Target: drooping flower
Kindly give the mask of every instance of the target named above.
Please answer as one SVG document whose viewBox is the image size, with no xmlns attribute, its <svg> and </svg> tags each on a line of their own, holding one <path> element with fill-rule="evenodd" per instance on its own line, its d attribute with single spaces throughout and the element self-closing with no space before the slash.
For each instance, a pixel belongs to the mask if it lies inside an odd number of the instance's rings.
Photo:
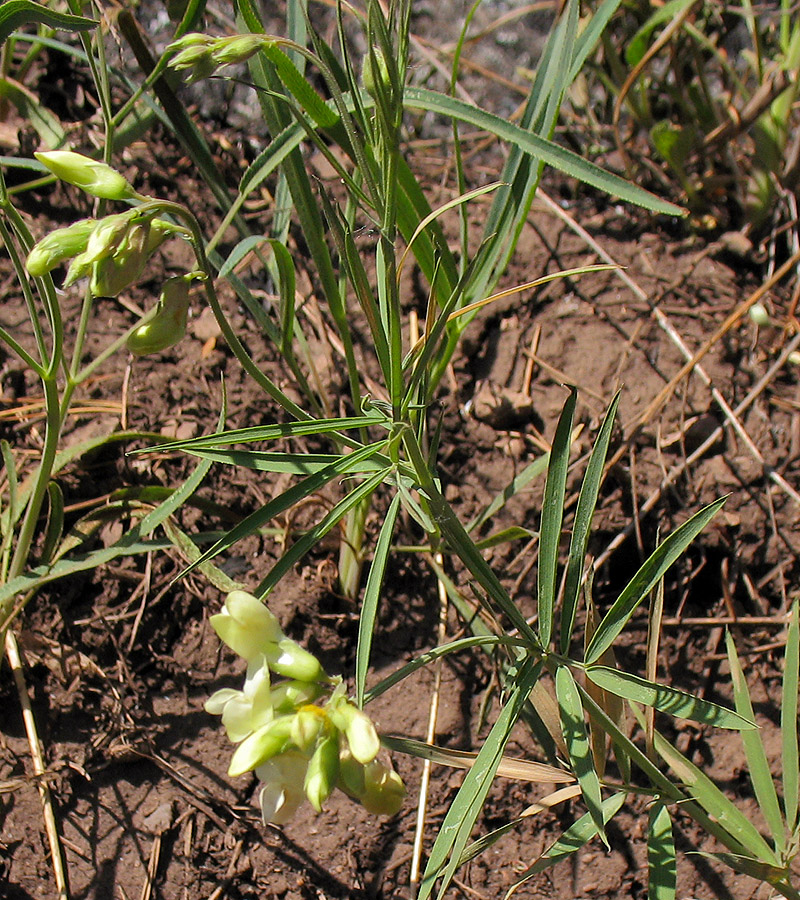
<svg viewBox="0 0 800 900">
<path fill-rule="evenodd" d="M 97 224 L 97 219 L 82 219 L 69 226 L 55 230 L 44 237 L 33 247 L 26 260 L 26 267 L 29 273 L 34 276 L 42 276 L 63 262 L 74 257 L 85 250 L 89 239 Z"/>
<path fill-rule="evenodd" d="M 208 713 L 222 715 L 222 721 L 229 739 L 235 743 L 242 741 L 259 728 L 271 721 L 274 716 L 271 693 L 269 670 L 263 657 L 260 661 L 256 659 L 249 666 L 242 691 L 229 688 L 222 689 L 214 693 L 206 702 L 204 707 Z"/>
<path fill-rule="evenodd" d="M 285 637 L 275 616 L 262 602 L 252 595 L 244 591 L 236 590 L 227 595 L 223 611 L 210 617 L 210 623 L 222 641 L 241 657 L 248 661 L 272 651 L 275 645 Z"/>
<path fill-rule="evenodd" d="M 289 821 L 305 800 L 304 781 L 308 760 L 298 751 L 289 751 L 273 758 L 256 769 L 256 775 L 264 783 L 259 798 L 264 824 L 284 825 Z"/>
<path fill-rule="evenodd" d="M 56 150 L 34 153 L 35 157 L 60 179 L 78 187 L 92 196 L 112 200 L 123 200 L 137 198 L 138 194 L 123 176 L 109 165 L 71 151 Z"/>
</svg>

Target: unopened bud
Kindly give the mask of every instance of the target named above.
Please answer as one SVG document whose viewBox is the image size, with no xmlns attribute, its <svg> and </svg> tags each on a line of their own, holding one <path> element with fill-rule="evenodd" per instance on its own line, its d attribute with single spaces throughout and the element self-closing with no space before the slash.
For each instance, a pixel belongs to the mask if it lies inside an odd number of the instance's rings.
<svg viewBox="0 0 800 900">
<path fill-rule="evenodd" d="M 123 200 L 135 198 L 137 193 L 124 177 L 109 165 L 71 151 L 60 151 L 35 152 L 35 157 L 60 179 L 81 189 L 92 196 L 112 200 Z"/>
<path fill-rule="evenodd" d="M 307 705 L 298 710 L 293 717 L 291 736 L 294 743 L 301 752 L 308 753 L 313 749 L 323 729 L 326 725 L 326 718 L 322 709 L 313 705 Z"/>
<path fill-rule="evenodd" d="M 228 772 L 229 776 L 237 776 L 254 769 L 273 757 L 287 750 L 291 744 L 291 733 L 294 716 L 283 716 L 275 719 L 253 732 L 240 743 L 231 759 Z"/>
<path fill-rule="evenodd" d="M 376 98 L 380 91 L 387 92 L 390 86 L 390 78 L 387 64 L 383 53 L 379 48 L 375 47 L 364 56 L 362 67 L 362 80 L 365 91 L 372 97 Z"/>
<path fill-rule="evenodd" d="M 231 65 L 244 62 L 252 56 L 262 47 L 271 41 L 263 35 L 247 34 L 222 39 L 217 41 L 211 52 L 211 58 L 217 66 Z"/>
<path fill-rule="evenodd" d="M 317 812 L 321 812 L 323 803 L 327 800 L 336 785 L 339 771 L 339 751 L 338 734 L 332 734 L 320 741 L 309 762 L 304 785 L 305 794 L 312 806 Z"/>
<path fill-rule="evenodd" d="M 277 619 L 267 606 L 251 594 L 241 590 L 234 590 L 227 595 L 222 613 L 210 616 L 210 623 L 222 641 L 240 656 L 249 661 L 260 655 L 264 654 L 284 636 Z"/>
<path fill-rule="evenodd" d="M 380 741 L 376 730 L 370 718 L 362 711 L 348 701 L 344 701 L 331 706 L 329 713 L 330 719 L 339 730 L 344 732 L 353 757 L 360 763 L 365 764 L 371 762 L 377 755 L 380 749 Z"/>
<path fill-rule="evenodd" d="M 137 328 L 127 340 L 127 348 L 133 354 L 139 356 L 160 352 L 173 346 L 181 340 L 185 333 L 189 302 L 189 286 L 185 277 L 179 276 L 167 281 L 164 286 L 154 318 Z"/>
<path fill-rule="evenodd" d="M 299 681 L 315 682 L 326 679 L 326 675 L 316 657 L 289 638 L 283 638 L 278 643 L 272 654 L 267 654 L 268 664 L 274 673 Z"/>
<path fill-rule="evenodd" d="M 765 307 L 760 303 L 756 303 L 751 306 L 749 313 L 750 318 L 758 327 L 768 327 L 771 323 L 771 319 Z"/>
<path fill-rule="evenodd" d="M 52 232 L 46 236 L 35 245 L 28 256 L 25 267 L 32 276 L 42 276 L 63 262 L 76 256 L 85 250 L 89 239 L 97 224 L 96 219 L 84 219 Z"/>
</svg>

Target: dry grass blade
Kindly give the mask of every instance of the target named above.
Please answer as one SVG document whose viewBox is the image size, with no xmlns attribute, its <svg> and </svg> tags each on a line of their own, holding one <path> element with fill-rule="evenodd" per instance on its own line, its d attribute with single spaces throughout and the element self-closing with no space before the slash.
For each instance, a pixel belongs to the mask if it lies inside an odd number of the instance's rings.
<svg viewBox="0 0 800 900">
<path fill-rule="evenodd" d="M 43 809 L 44 823 L 51 855 L 51 861 L 59 900 L 69 900 L 67 873 L 49 786 L 45 778 L 45 766 L 37 729 L 24 678 L 22 662 L 14 633 L 9 628 L 5 636 L 5 652 L 12 671 L 19 697 L 25 729 L 29 745 L 34 774 L 37 778 L 38 787 Z"/>
</svg>

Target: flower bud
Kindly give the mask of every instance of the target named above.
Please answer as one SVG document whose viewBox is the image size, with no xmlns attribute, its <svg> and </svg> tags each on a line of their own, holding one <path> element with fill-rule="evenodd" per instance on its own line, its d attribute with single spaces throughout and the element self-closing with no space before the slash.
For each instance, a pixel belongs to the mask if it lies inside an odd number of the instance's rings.
<svg viewBox="0 0 800 900">
<path fill-rule="evenodd" d="M 358 798 L 363 807 L 372 814 L 390 816 L 396 814 L 402 806 L 406 795 L 406 788 L 400 776 L 392 769 L 375 759 L 364 767 L 364 778 L 365 786 L 364 793 Z"/>
<path fill-rule="evenodd" d="M 329 797 L 337 782 L 339 767 L 339 751 L 338 734 L 332 734 L 320 741 L 308 765 L 305 778 L 304 788 L 306 796 L 313 807 L 317 812 L 321 812 L 323 803 Z"/>
<path fill-rule="evenodd" d="M 146 220 L 132 223 L 116 252 L 99 260 L 94 266 L 90 283 L 90 290 L 96 296 L 115 297 L 140 278 L 149 257 L 148 249 L 150 228 L 150 222 Z"/>
<path fill-rule="evenodd" d="M 96 219 L 84 219 L 64 228 L 58 229 L 47 235 L 34 246 L 27 258 L 26 267 L 29 273 L 34 276 L 42 276 L 63 262 L 74 257 L 85 250 L 89 239 L 97 224 Z"/>
<path fill-rule="evenodd" d="M 300 707 L 313 703 L 322 693 L 322 689 L 317 682 L 288 681 L 279 684 L 272 689 L 272 705 L 276 713 L 285 713 L 294 711 Z"/>
<path fill-rule="evenodd" d="M 117 252 L 125 240 L 132 223 L 132 219 L 136 216 L 136 211 L 132 210 L 125 213 L 110 215 L 99 221 L 89 238 L 84 255 L 87 261 L 93 263 L 110 256 Z"/>
<path fill-rule="evenodd" d="M 136 197 L 137 193 L 121 174 L 108 165 L 71 151 L 35 152 L 35 157 L 60 179 L 81 189 L 92 196 L 112 200 L 124 200 Z"/>
<path fill-rule="evenodd" d="M 380 749 L 380 742 L 376 729 L 368 716 L 354 705 L 346 700 L 331 706 L 329 716 L 334 725 L 341 731 L 345 733 L 352 756 L 360 763 L 365 764 L 371 762 L 377 755 Z"/>
<path fill-rule="evenodd" d="M 264 603 L 245 591 L 235 590 L 227 595 L 222 613 L 211 616 L 209 620 L 220 639 L 240 656 L 249 661 L 268 651 L 284 636 L 277 619 Z"/>
<path fill-rule="evenodd" d="M 375 47 L 364 56 L 362 66 L 362 80 L 365 91 L 372 97 L 376 98 L 380 91 L 387 92 L 390 86 L 390 78 L 387 64 L 383 53 L 380 48 Z"/>
<path fill-rule="evenodd" d="M 217 66 L 236 64 L 244 62 L 252 56 L 263 46 L 267 43 L 273 43 L 270 39 L 258 34 L 246 34 L 218 40 L 211 51 L 211 58 Z"/>
<path fill-rule="evenodd" d="M 269 665 L 274 673 L 299 681 L 314 682 L 326 679 L 326 675 L 319 662 L 314 655 L 289 638 L 281 638 L 271 655 L 267 654 Z"/>
<path fill-rule="evenodd" d="M 194 33 L 186 35 L 172 43 L 167 49 L 174 54 L 170 59 L 169 66 L 176 71 L 191 70 L 189 80 L 194 81 L 208 77 L 215 71 L 216 65 L 211 57 L 211 51 L 216 42 L 215 38 L 203 34 Z"/>
<path fill-rule="evenodd" d="M 127 340 L 127 348 L 133 354 L 139 356 L 162 351 L 173 346 L 181 340 L 185 333 L 189 302 L 189 285 L 186 277 L 178 276 L 167 281 L 162 290 L 155 316 L 134 330 Z"/>
<path fill-rule="evenodd" d="M 294 716 L 283 716 L 273 720 L 247 736 L 237 748 L 231 759 L 228 772 L 229 776 L 237 776 L 254 769 L 278 754 L 282 753 L 291 746 L 291 734 Z"/>
<path fill-rule="evenodd" d="M 315 705 L 306 705 L 296 712 L 293 718 L 291 734 L 293 742 L 301 752 L 308 753 L 314 748 L 321 733 L 326 724 L 326 717 L 324 711 Z"/>
<path fill-rule="evenodd" d="M 754 324 L 760 327 L 768 327 L 771 323 L 771 319 L 765 307 L 760 303 L 756 303 L 749 309 L 749 315 Z"/>
</svg>

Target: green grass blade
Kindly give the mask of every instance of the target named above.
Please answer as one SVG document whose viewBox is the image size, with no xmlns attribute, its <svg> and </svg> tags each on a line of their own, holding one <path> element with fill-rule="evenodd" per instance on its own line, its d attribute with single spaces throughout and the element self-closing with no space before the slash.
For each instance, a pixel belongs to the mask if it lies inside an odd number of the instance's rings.
<svg viewBox="0 0 800 900">
<path fill-rule="evenodd" d="M 582 30 L 576 41 L 569 80 L 570 85 L 580 73 L 588 56 L 593 50 L 606 28 L 614 13 L 621 4 L 621 0 L 602 0 L 599 6 L 592 11 L 590 20 Z"/>
<path fill-rule="evenodd" d="M 593 448 L 582 484 L 575 515 L 566 573 L 562 610 L 560 638 L 561 653 L 567 653 L 570 643 L 582 578 L 591 525 L 613 428 L 620 395 L 617 393 L 608 409 Z"/>
<path fill-rule="evenodd" d="M 781 852 L 785 847 L 786 834 L 776 789 L 772 777 L 764 746 L 758 730 L 742 732 L 742 740 L 748 765 L 749 775 L 757 801 L 772 835 L 777 852 Z M 726 646 L 731 672 L 735 706 L 740 715 L 754 720 L 754 713 L 746 680 L 731 633 L 726 633 Z"/>
<path fill-rule="evenodd" d="M 441 898 L 449 886 L 472 829 L 480 813 L 514 725 L 518 720 L 525 702 L 540 674 L 542 664 L 529 657 L 522 662 L 514 676 L 509 679 L 509 697 L 479 752 L 474 764 L 467 774 L 446 815 L 431 851 L 418 894 L 418 900 L 425 900 L 432 895 L 436 881 L 441 875 L 442 881 L 437 895 Z"/>
<path fill-rule="evenodd" d="M 580 849 L 599 832 L 593 818 L 587 812 L 568 828 L 558 839 L 535 863 L 520 874 L 512 887 L 505 895 L 506 900 L 518 889 L 520 885 L 533 876 L 568 858 Z M 619 810 L 627 797 L 626 792 L 617 792 L 602 802 L 603 823 L 607 824 Z"/>
<path fill-rule="evenodd" d="M 318 491 L 332 480 L 353 471 L 351 467 L 359 465 L 361 461 L 376 452 L 375 445 L 369 445 L 361 450 L 339 457 L 337 461 L 302 480 L 271 500 L 264 506 L 247 516 L 204 552 L 202 556 L 181 573 L 181 577 L 187 574 L 202 563 L 213 558 L 243 538 L 255 532 L 277 516 Z"/>
<path fill-rule="evenodd" d="M 668 686 L 655 683 L 632 674 L 604 666 L 588 666 L 585 671 L 588 678 L 599 687 L 622 698 L 653 707 L 678 718 L 688 719 L 721 728 L 754 732 L 758 729 L 752 718 L 752 709 L 750 717 L 702 699 Z"/>
<path fill-rule="evenodd" d="M 131 451 L 131 454 L 198 450 L 207 450 L 236 443 L 275 440 L 283 438 L 335 433 L 346 430 L 365 428 L 387 423 L 385 416 L 376 414 L 368 416 L 307 420 L 223 431 L 190 439 L 165 443 L 156 448 L 145 448 Z"/>
<path fill-rule="evenodd" d="M 556 670 L 555 683 L 563 734 L 573 771 L 579 782 L 583 798 L 596 829 L 605 845 L 609 846 L 605 833 L 600 782 L 594 764 L 580 695 L 571 672 L 567 666 L 561 666 Z"/>
<path fill-rule="evenodd" d="M 796 831 L 798 823 L 798 781 L 800 777 L 798 747 L 798 699 L 800 660 L 800 622 L 797 600 L 792 607 L 785 654 L 781 712 L 782 758 L 784 806 L 787 825 L 792 833 Z"/>
<path fill-rule="evenodd" d="M 478 529 L 504 507 L 509 500 L 522 490 L 532 481 L 547 471 L 550 454 L 546 452 L 527 466 L 495 497 L 487 507 L 466 526 L 468 533 Z"/>
<path fill-rule="evenodd" d="M 746 854 L 756 859 L 774 866 L 779 866 L 779 859 L 753 824 L 711 780 L 708 776 L 684 756 L 657 731 L 654 734 L 654 745 L 657 752 L 667 763 L 699 805 L 709 814 L 734 841 L 746 849 Z"/>
<path fill-rule="evenodd" d="M 663 803 L 655 802 L 649 807 L 648 815 L 648 900 L 675 900 L 677 876 L 675 847 L 669 811 Z"/>
<path fill-rule="evenodd" d="M 504 119 L 457 99 L 421 88 L 407 87 L 403 101 L 408 108 L 425 110 L 462 121 L 489 132 L 504 140 L 516 145 L 526 152 L 570 176 L 605 193 L 657 213 L 681 217 L 686 213 L 683 209 L 658 197 L 591 163 L 571 151 L 525 130 Z"/>
<path fill-rule="evenodd" d="M 321 521 L 298 540 L 287 553 L 282 556 L 255 590 L 256 596 L 263 598 L 269 593 L 286 573 L 330 531 L 348 512 L 373 493 L 376 488 L 387 478 L 391 470 L 385 470 L 375 474 L 366 480 L 337 503 Z M 356 454 L 346 454 L 345 459 Z"/>
<path fill-rule="evenodd" d="M 595 662 L 612 643 L 625 626 L 633 612 L 668 569 L 680 556 L 724 504 L 726 498 L 721 498 L 700 510 L 665 539 L 643 564 L 625 588 L 602 620 L 586 652 L 585 660 L 588 665 Z"/>
<path fill-rule="evenodd" d="M 48 499 L 48 506 L 47 521 L 42 548 L 39 555 L 42 562 L 47 563 L 53 559 L 53 555 L 61 540 L 63 534 L 64 518 L 64 499 L 62 490 L 57 482 L 52 481 L 47 485 Z"/>
<path fill-rule="evenodd" d="M 39 24 L 58 30 L 73 32 L 84 32 L 92 30 L 97 27 L 98 23 L 91 19 L 75 15 L 56 12 L 43 4 L 29 0 L 4 0 L 0 6 L 0 45 L 4 43 L 11 33 L 18 28 L 31 24 Z"/>
<path fill-rule="evenodd" d="M 575 387 L 570 387 L 570 393 L 561 412 L 551 450 L 541 516 L 540 547 L 537 582 L 538 606 L 538 627 L 541 644 L 545 648 L 549 646 L 552 634 L 553 617 L 557 588 L 558 558 L 572 430 L 577 394 Z"/>
<path fill-rule="evenodd" d="M 360 614 L 355 673 L 356 700 L 359 707 L 363 707 L 365 700 L 365 690 L 375 624 L 382 585 L 384 580 L 395 525 L 400 505 L 400 497 L 399 493 L 393 497 L 377 539 L 372 563 L 369 570 Z"/>
<path fill-rule="evenodd" d="M 338 454 L 314 454 L 249 451 L 221 449 L 222 450 L 187 450 L 196 457 L 261 472 L 278 473 L 286 473 L 304 476 L 316 473 L 330 466 L 342 457 Z M 351 471 L 354 473 L 373 472 L 387 467 L 390 463 L 386 456 L 376 453 L 374 457 L 364 460 Z M 385 446 L 382 442 L 371 446 Z"/>
</svg>

